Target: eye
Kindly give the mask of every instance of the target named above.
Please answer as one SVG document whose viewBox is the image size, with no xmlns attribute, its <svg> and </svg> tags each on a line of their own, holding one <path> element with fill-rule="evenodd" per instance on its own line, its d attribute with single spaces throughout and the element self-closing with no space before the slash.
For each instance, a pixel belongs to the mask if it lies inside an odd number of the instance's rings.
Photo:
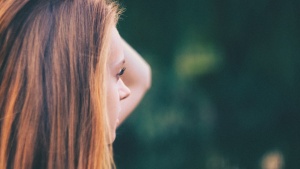
<svg viewBox="0 0 300 169">
<path fill-rule="evenodd" d="M 123 67 L 117 75 L 118 80 L 124 73 L 126 69 L 125 66 L 124 69 Z"/>
</svg>

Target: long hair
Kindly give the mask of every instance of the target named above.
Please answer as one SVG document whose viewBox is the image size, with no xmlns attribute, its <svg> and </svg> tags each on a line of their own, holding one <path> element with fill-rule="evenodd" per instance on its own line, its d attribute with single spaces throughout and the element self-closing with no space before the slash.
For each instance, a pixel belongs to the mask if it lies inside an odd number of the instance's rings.
<svg viewBox="0 0 300 169">
<path fill-rule="evenodd" d="M 106 89 L 105 85 L 106 63 L 112 26 L 116 23 L 118 8 L 114 3 L 103 0 L 0 0 L 0 169 L 22 169 L 37 168 L 60 169 L 72 168 L 85 169 L 107 169 L 114 168 L 111 146 L 109 144 L 109 130 L 106 109 Z"/>
</svg>

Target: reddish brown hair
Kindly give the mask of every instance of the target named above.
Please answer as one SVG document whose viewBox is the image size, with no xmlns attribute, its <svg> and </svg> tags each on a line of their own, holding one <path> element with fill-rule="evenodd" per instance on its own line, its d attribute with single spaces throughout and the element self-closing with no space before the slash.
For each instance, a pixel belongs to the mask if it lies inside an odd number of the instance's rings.
<svg viewBox="0 0 300 169">
<path fill-rule="evenodd" d="M 110 31 L 115 23 L 117 10 L 116 5 L 103 0 L 0 0 L 0 168 L 25 169 L 33 168 L 64 169 L 70 168 L 87 169 L 108 169 L 114 167 L 111 149 L 108 142 L 109 129 L 106 114 L 106 91 L 104 83 L 106 71 L 106 63 L 109 45 Z"/>
</svg>

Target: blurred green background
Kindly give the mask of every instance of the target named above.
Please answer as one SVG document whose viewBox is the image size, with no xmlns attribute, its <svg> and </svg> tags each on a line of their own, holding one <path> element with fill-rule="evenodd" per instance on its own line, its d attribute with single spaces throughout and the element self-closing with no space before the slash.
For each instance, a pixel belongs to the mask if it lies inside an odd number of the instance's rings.
<svg viewBox="0 0 300 169">
<path fill-rule="evenodd" d="M 193 0 L 119 0 L 126 9 L 122 16 L 118 26 L 120 33 L 149 63 L 152 67 L 153 78 L 152 87 L 139 106 L 128 119 L 117 131 L 117 138 L 114 144 L 115 159 L 118 168 L 125 169 L 298 169 L 300 165 L 300 90 L 300 56 L 300 0 L 294 0 Z"/>
</svg>

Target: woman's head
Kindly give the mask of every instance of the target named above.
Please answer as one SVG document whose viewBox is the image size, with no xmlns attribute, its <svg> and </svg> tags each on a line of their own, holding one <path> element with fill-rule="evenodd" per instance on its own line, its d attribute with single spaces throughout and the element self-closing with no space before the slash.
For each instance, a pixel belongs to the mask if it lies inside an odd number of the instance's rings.
<svg viewBox="0 0 300 169">
<path fill-rule="evenodd" d="M 117 30 L 117 29 L 114 28 L 112 32 L 112 36 L 109 55 L 107 65 L 108 74 L 106 82 L 107 90 L 108 94 L 107 95 L 107 107 L 110 126 L 111 132 L 111 140 L 115 140 L 115 130 L 119 123 L 120 113 L 122 108 L 121 107 L 121 103 L 120 101 L 126 98 L 130 95 L 130 89 L 126 86 L 121 78 L 121 77 L 124 72 L 126 68 L 124 67 L 125 61 L 122 42 L 121 38 Z"/>
<path fill-rule="evenodd" d="M 36 167 L 43 168 L 111 168 L 113 163 L 111 150 L 108 145 L 114 137 L 114 131 L 110 123 L 111 119 L 105 111 L 110 109 L 107 102 L 109 88 L 108 77 L 108 57 L 110 53 L 111 39 L 117 18 L 117 7 L 113 3 L 109 3 L 104 0 L 33 0 L 28 1 L 20 0 L 0 1 L 0 168 L 32 168 Z M 121 90 L 126 89 L 122 85 Z"/>
</svg>

